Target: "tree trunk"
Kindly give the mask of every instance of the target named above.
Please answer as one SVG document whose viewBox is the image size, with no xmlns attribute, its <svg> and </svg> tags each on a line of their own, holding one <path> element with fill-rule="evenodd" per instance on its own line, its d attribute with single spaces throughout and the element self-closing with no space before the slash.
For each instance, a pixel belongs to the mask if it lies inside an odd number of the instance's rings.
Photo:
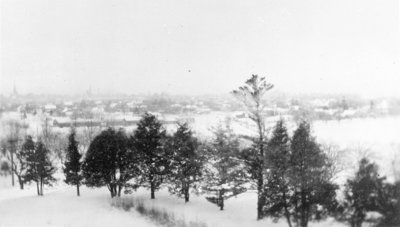
<svg viewBox="0 0 400 227">
<path fill-rule="evenodd" d="M 185 203 L 189 202 L 189 188 L 187 185 L 184 190 L 185 192 Z"/>
<path fill-rule="evenodd" d="M 151 195 L 151 199 L 155 199 L 155 187 L 154 178 L 152 174 L 150 174 L 149 179 L 150 185 Z"/>
<path fill-rule="evenodd" d="M 266 201 L 265 197 L 264 188 L 264 178 L 263 174 L 264 164 L 264 132 L 263 128 L 264 128 L 263 122 L 261 117 L 258 113 L 256 116 L 258 129 L 259 133 L 259 154 L 260 162 L 261 162 L 259 167 L 258 174 L 257 187 L 258 191 L 257 212 L 257 220 L 261 220 L 263 217 L 263 205 L 264 207 Z"/>
<path fill-rule="evenodd" d="M 287 204 L 286 195 L 285 191 L 283 191 L 283 196 L 284 204 L 285 214 L 289 227 L 293 227 L 292 226 L 290 218 L 290 215 Z"/>
<path fill-rule="evenodd" d="M 117 194 L 116 186 L 117 188 L 117 186 L 113 184 L 110 184 L 108 187 L 110 192 L 111 198 L 114 198 Z"/>
<path fill-rule="evenodd" d="M 300 219 L 301 223 L 300 222 L 301 226 L 302 227 L 307 227 L 307 221 L 308 217 L 306 217 L 306 196 L 304 191 L 302 188 L 301 195 L 301 221 Z"/>
<path fill-rule="evenodd" d="M 122 196 L 121 195 L 121 192 L 123 187 L 120 185 L 118 187 L 118 197 Z"/>
<path fill-rule="evenodd" d="M 14 143 L 12 144 L 11 153 L 10 151 L 11 155 L 11 171 L 12 185 L 14 188 L 14 164 L 13 155 L 15 147 L 14 148 Z"/>
<path fill-rule="evenodd" d="M 40 196 L 39 182 L 37 181 L 36 180 L 37 192 L 38 196 Z"/>
<path fill-rule="evenodd" d="M 22 176 L 18 176 L 18 180 L 20 187 L 21 190 L 25 189 L 24 188 L 24 183 L 21 177 Z"/>
<path fill-rule="evenodd" d="M 155 187 L 153 182 L 151 182 L 151 199 L 155 199 Z"/>
<path fill-rule="evenodd" d="M 80 192 L 79 183 L 75 186 L 77 186 L 77 196 L 80 196 Z"/>
<path fill-rule="evenodd" d="M 41 179 L 40 186 L 41 197 L 42 195 L 43 197 L 43 179 Z"/>
<path fill-rule="evenodd" d="M 222 188 L 219 192 L 219 198 L 218 198 L 220 210 L 222 211 L 224 208 L 224 199 L 223 194 L 224 196 L 224 191 Z"/>
<path fill-rule="evenodd" d="M 260 174 L 258 178 L 257 185 L 258 193 L 257 210 L 257 220 L 259 220 L 263 218 L 263 207 L 265 203 L 264 185 L 262 174 L 262 170 L 260 170 L 259 173 Z"/>
</svg>

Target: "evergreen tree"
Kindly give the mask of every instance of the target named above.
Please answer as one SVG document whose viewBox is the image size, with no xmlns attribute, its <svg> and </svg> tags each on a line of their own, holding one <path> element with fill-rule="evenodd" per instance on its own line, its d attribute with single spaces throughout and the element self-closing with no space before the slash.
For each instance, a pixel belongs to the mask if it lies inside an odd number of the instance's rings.
<svg viewBox="0 0 400 227">
<path fill-rule="evenodd" d="M 290 139 L 283 120 L 277 121 L 277 123 L 273 131 L 267 147 L 268 152 L 266 156 L 266 161 L 268 168 L 266 179 L 265 189 L 266 201 L 264 208 L 264 214 L 278 219 L 284 216 L 287 221 L 289 226 L 292 227 L 291 216 L 292 204 L 290 204 L 290 199 L 293 194 L 293 187 L 289 185 L 290 159 L 291 154 L 290 149 Z"/>
<path fill-rule="evenodd" d="M 215 203 L 220 207 L 220 211 L 224 209 L 224 200 L 241 193 L 246 190 L 245 184 L 247 181 L 245 173 L 243 170 L 244 164 L 239 157 L 240 148 L 239 147 L 239 141 L 236 135 L 234 135 L 232 130 L 227 123 L 224 129 L 221 125 L 214 133 L 214 139 L 209 149 L 210 152 L 206 166 L 204 188 L 207 193 L 216 193 L 216 196 L 209 196 L 205 198 L 209 201 Z"/>
<path fill-rule="evenodd" d="M 289 183 L 293 188 L 293 194 L 290 201 L 293 206 L 293 220 L 298 226 L 307 227 L 309 220 L 316 219 L 320 219 L 336 206 L 336 192 L 337 186 L 329 182 L 329 169 L 326 155 L 322 151 L 310 133 L 310 125 L 303 121 L 295 131 L 291 141 L 290 174 Z"/>
<path fill-rule="evenodd" d="M 384 183 L 378 193 L 378 212 L 382 214 L 383 218 L 379 221 L 378 226 L 400 226 L 400 181 L 393 183 Z"/>
<path fill-rule="evenodd" d="M 19 163 L 14 166 L 14 170 L 16 173 L 20 186 L 21 189 L 24 189 L 24 183 L 28 182 L 27 176 L 29 167 L 28 164 L 28 158 L 30 154 L 34 153 L 35 149 L 35 144 L 31 136 L 28 135 L 25 139 L 24 143 L 22 145 L 21 149 L 16 153 L 17 163 Z"/>
<path fill-rule="evenodd" d="M 345 186 L 345 201 L 343 205 L 340 210 L 343 215 L 341 219 L 349 222 L 352 227 L 361 227 L 365 219 L 367 212 L 372 211 L 378 211 L 379 197 L 378 198 L 379 192 L 382 189 L 384 177 L 380 177 L 378 172 L 378 168 L 376 164 L 370 162 L 364 157 L 359 164 L 359 168 L 354 178 L 355 179 L 348 180 Z"/>
<path fill-rule="evenodd" d="M 82 166 L 82 170 L 86 185 L 90 187 L 98 187 L 107 186 L 110 192 L 111 197 L 120 196 L 123 188 L 126 187 L 130 188 L 132 184 L 128 182 L 139 175 L 138 161 L 136 152 L 128 148 L 128 139 L 124 131 L 121 129 L 118 131 L 111 128 L 103 131 L 98 135 L 94 139 L 90 145 Z"/>
<path fill-rule="evenodd" d="M 231 93 L 243 104 L 249 115 L 249 118 L 254 122 L 256 127 L 257 137 L 252 139 L 253 143 L 253 147 L 247 151 L 243 157 L 250 159 L 246 160 L 250 166 L 253 179 L 256 183 L 258 192 L 257 207 L 257 218 L 258 220 L 263 218 L 263 207 L 265 203 L 264 182 L 265 157 L 266 149 L 265 151 L 266 141 L 266 130 L 263 112 L 266 106 L 263 97 L 266 92 L 273 88 L 273 84 L 267 83 L 264 77 L 260 77 L 257 75 L 252 75 L 252 77 L 245 82 L 245 85 L 240 87 Z"/>
<path fill-rule="evenodd" d="M 159 189 L 169 171 L 172 156 L 170 149 L 166 149 L 165 144 L 166 146 L 167 137 L 166 133 L 162 126 L 161 122 L 153 115 L 148 113 L 145 113 L 137 126 L 137 128 L 131 138 L 131 143 L 132 149 L 136 150 L 139 154 L 141 162 L 141 176 L 142 176 L 140 184 L 145 187 L 150 188 L 151 194 L 151 199 L 155 199 L 155 191 Z"/>
<path fill-rule="evenodd" d="M 52 175 L 53 175 L 56 169 L 52 164 L 49 158 L 50 151 L 46 148 L 42 141 L 37 141 L 36 145 L 34 150 L 28 150 L 29 154 L 27 159 L 28 167 L 26 177 L 26 181 L 32 181 L 36 182 L 37 188 L 37 192 L 39 196 L 43 196 L 43 187 L 45 184 L 49 185 L 56 180 Z"/>
<path fill-rule="evenodd" d="M 172 150 L 173 156 L 171 166 L 170 165 L 171 170 L 169 175 L 169 179 L 171 183 L 169 187 L 169 191 L 174 194 L 185 197 L 185 202 L 189 202 L 189 191 L 191 187 L 196 187 L 196 182 L 199 182 L 202 176 L 203 162 L 204 164 L 203 158 L 199 150 L 199 144 L 197 140 L 193 135 L 192 131 L 191 131 L 186 123 L 180 124 L 177 130 L 174 134 L 170 140 L 170 144 L 168 148 Z"/>
<path fill-rule="evenodd" d="M 83 178 L 81 171 L 81 164 L 82 166 L 81 159 L 82 155 L 79 153 L 78 148 L 78 143 L 75 138 L 75 131 L 73 130 L 69 136 L 68 140 L 69 140 L 68 148 L 67 149 L 66 160 L 64 166 L 65 181 L 67 184 L 76 185 L 77 189 L 77 196 L 80 196 L 80 192 L 79 188 L 81 184 L 81 182 Z"/>
</svg>

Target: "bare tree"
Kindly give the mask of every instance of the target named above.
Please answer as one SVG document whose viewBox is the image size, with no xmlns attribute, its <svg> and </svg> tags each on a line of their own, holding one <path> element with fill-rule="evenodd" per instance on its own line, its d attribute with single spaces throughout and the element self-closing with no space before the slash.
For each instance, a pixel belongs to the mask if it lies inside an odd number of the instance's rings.
<svg viewBox="0 0 400 227">
<path fill-rule="evenodd" d="M 65 158 L 65 152 L 67 145 L 67 140 L 66 136 L 59 132 L 54 131 L 49 123 L 49 119 L 45 118 L 43 121 L 41 134 L 39 136 L 46 147 L 49 149 L 53 159 L 57 160 L 61 163 L 63 163 Z"/>
<path fill-rule="evenodd" d="M 2 149 L 4 154 L 10 162 L 11 166 L 11 176 L 12 186 L 16 185 L 15 184 L 14 175 L 16 175 L 18 179 L 21 189 L 23 189 L 23 182 L 22 175 L 24 171 L 25 167 L 23 162 L 23 158 L 21 154 L 21 146 L 23 138 L 26 133 L 27 126 L 21 122 L 16 120 L 10 120 L 5 123 L 5 128 L 7 133 L 2 143 Z"/>
<path fill-rule="evenodd" d="M 95 122 L 90 122 L 80 130 L 78 131 L 77 129 L 77 135 L 78 133 L 77 139 L 79 140 L 80 150 L 82 154 L 86 153 L 86 151 L 89 147 L 90 144 L 97 135 L 99 135 L 102 130 L 102 127 L 95 124 L 93 123 Z"/>
<path fill-rule="evenodd" d="M 263 97 L 266 92 L 273 88 L 273 84 L 267 83 L 264 77 L 260 77 L 257 75 L 252 75 L 251 78 L 246 81 L 244 86 L 242 86 L 232 92 L 235 98 L 240 101 L 245 108 L 248 113 L 249 117 L 256 125 L 257 137 L 253 139 L 254 144 L 257 150 L 257 162 L 259 162 L 257 173 L 256 181 L 258 193 L 257 215 L 257 219 L 261 219 L 263 217 L 262 213 L 263 204 L 265 203 L 264 188 L 264 177 L 263 170 L 265 166 L 264 160 L 266 143 L 266 130 L 263 112 L 266 106 L 264 100 L 263 102 Z"/>
<path fill-rule="evenodd" d="M 331 144 L 324 144 L 322 145 L 322 149 L 325 154 L 327 158 L 327 165 L 329 178 L 330 181 L 334 181 L 338 179 L 341 173 L 345 170 L 346 166 L 344 162 L 344 155 L 347 151 L 343 149 L 339 149 L 341 148 L 335 144 L 329 143 Z"/>
</svg>

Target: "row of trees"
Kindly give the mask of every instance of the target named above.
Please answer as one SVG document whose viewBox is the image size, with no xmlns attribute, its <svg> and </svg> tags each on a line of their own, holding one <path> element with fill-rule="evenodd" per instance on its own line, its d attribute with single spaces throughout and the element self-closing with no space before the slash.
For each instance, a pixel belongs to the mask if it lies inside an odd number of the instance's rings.
<svg viewBox="0 0 400 227">
<path fill-rule="evenodd" d="M 122 129 L 117 131 L 111 128 L 103 131 L 93 140 L 89 147 L 84 160 L 82 160 L 78 151 L 74 133 L 70 135 L 68 151 L 65 166 L 66 182 L 77 186 L 77 190 L 82 183 L 92 187 L 108 186 L 111 197 L 120 196 L 124 188 L 126 193 L 141 187 L 149 188 L 151 200 L 155 198 L 155 193 L 163 184 L 167 185 L 170 192 L 184 198 L 187 203 L 190 197 L 190 190 L 198 191 L 203 190 L 219 193 L 219 198 L 222 204 L 225 193 L 220 190 L 228 191 L 228 187 L 239 186 L 236 175 L 243 177 L 237 169 L 232 171 L 239 163 L 238 159 L 239 143 L 237 139 L 231 139 L 232 132 L 221 127 L 215 132 L 216 138 L 211 144 L 201 143 L 193 134 L 187 124 L 179 124 L 176 132 L 172 135 L 168 135 L 159 120 L 153 115 L 146 113 L 138 124 L 137 128 L 129 138 Z"/>
<path fill-rule="evenodd" d="M 149 188 L 151 198 L 155 199 L 155 193 L 163 184 L 167 186 L 170 192 L 184 198 L 188 203 L 191 189 L 196 191 L 200 189 L 217 195 L 205 197 L 210 201 L 217 204 L 222 211 L 224 207 L 224 200 L 252 188 L 249 184 L 257 185 L 259 163 L 255 155 L 257 151 L 254 147 L 241 149 L 239 139 L 228 126 L 221 126 L 215 130 L 213 141 L 201 144 L 194 136 L 186 124 L 181 124 L 173 135 L 167 135 L 158 121 L 153 115 L 145 114 L 136 131 L 129 137 L 121 130 L 108 129 L 99 134 L 92 142 L 82 163 L 77 149 L 70 149 L 77 146 L 72 132 L 65 170 L 67 182 L 78 186 L 83 183 L 92 187 L 107 186 L 112 197 L 119 196 L 124 188 L 127 193 L 141 186 Z M 262 217 L 271 217 L 275 219 L 285 218 L 289 226 L 308 226 L 309 220 L 321 220 L 330 215 L 340 221 L 346 221 L 353 226 L 360 226 L 366 219 L 367 213 L 373 211 L 381 213 L 380 225 L 393 225 L 399 223 L 398 215 L 400 211 L 400 183 L 392 184 L 385 181 L 383 177 L 379 177 L 377 166 L 365 159 L 360 161 L 360 168 L 353 179 L 348 180 L 344 191 L 345 195 L 343 200 L 337 201 L 338 186 L 333 183 L 335 168 L 326 153 L 311 135 L 310 124 L 302 122 L 290 138 L 284 120 L 279 120 L 273 129 L 271 137 L 265 145 L 266 151 L 262 173 L 264 182 L 263 191 Z"/>
</svg>

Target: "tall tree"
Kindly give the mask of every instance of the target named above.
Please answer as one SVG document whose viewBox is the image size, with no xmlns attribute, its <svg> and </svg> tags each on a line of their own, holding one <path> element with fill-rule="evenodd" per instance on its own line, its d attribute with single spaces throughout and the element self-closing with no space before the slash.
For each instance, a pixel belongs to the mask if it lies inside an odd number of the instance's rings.
<svg viewBox="0 0 400 227">
<path fill-rule="evenodd" d="M 35 150 L 35 144 L 31 136 L 28 135 L 25 139 L 24 143 L 23 143 L 21 148 L 17 153 L 16 151 L 17 164 L 14 165 L 14 171 L 17 176 L 20 186 L 21 189 L 24 189 L 24 184 L 27 180 L 27 176 L 29 167 L 28 164 L 28 160 L 29 154 L 32 154 Z"/>
<path fill-rule="evenodd" d="M 243 192 L 247 189 L 244 185 L 247 181 L 245 172 L 243 170 L 244 164 L 239 157 L 240 150 L 238 137 L 233 132 L 228 123 L 224 128 L 221 124 L 214 133 L 214 138 L 209 149 L 208 163 L 206 164 L 204 185 L 203 187 L 206 192 L 211 193 L 216 193 L 216 196 L 209 196 L 205 198 L 209 201 L 215 203 L 220 207 L 220 211 L 224 209 L 224 200 Z"/>
<path fill-rule="evenodd" d="M 327 158 L 326 156 L 315 141 L 310 132 L 310 125 L 306 122 L 302 122 L 295 131 L 291 140 L 290 175 L 289 182 L 293 188 L 293 195 L 291 198 L 291 202 L 294 206 L 293 213 L 294 221 L 298 226 L 307 227 L 309 220 L 315 219 L 319 219 L 333 209 L 333 206 L 336 206 L 336 192 L 337 186 L 330 182 L 330 175 Z"/>
<path fill-rule="evenodd" d="M 129 149 L 128 144 L 128 139 L 124 131 L 121 129 L 117 131 L 111 128 L 108 128 L 95 137 L 90 145 L 82 166 L 82 170 L 86 185 L 90 187 L 98 187 L 107 186 L 110 192 L 111 197 L 120 196 L 123 188 L 132 186 L 129 182 L 132 179 L 138 176 L 139 172 L 138 166 L 137 153 L 133 150 Z"/>
<path fill-rule="evenodd" d="M 131 138 L 132 149 L 136 150 L 140 154 L 142 175 L 141 184 L 145 187 L 150 188 L 151 194 L 151 199 L 155 199 L 155 191 L 159 189 L 169 171 L 172 156 L 169 149 L 166 149 L 166 142 L 167 136 L 165 131 L 162 126 L 161 122 L 153 115 L 149 113 L 145 113 L 137 126 L 137 128 Z"/>
<path fill-rule="evenodd" d="M 384 201 L 380 201 L 378 196 L 381 189 L 382 189 L 384 177 L 380 177 L 378 172 L 378 168 L 376 164 L 371 163 L 368 159 L 364 158 L 359 161 L 359 168 L 354 178 L 347 181 L 344 192 L 345 196 L 343 205 L 341 210 L 343 215 L 341 218 L 349 222 L 352 227 L 361 227 L 365 219 L 366 215 L 368 211 L 378 211 L 378 204 Z"/>
<path fill-rule="evenodd" d="M 291 154 L 290 147 L 290 139 L 284 122 L 282 119 L 277 122 L 275 127 L 273 130 L 272 135 L 268 143 L 268 152 L 266 156 L 266 162 L 268 166 L 268 170 L 266 176 L 266 182 L 265 187 L 266 201 L 264 209 L 265 214 L 278 219 L 284 216 L 288 223 L 289 227 L 292 227 L 290 210 L 292 210 L 292 206 L 290 203 L 290 199 L 293 194 L 293 187 L 291 187 L 289 183 L 290 171 L 290 158 Z"/>
<path fill-rule="evenodd" d="M 264 174 L 263 169 L 264 169 L 266 138 L 266 129 L 264 120 L 263 111 L 265 107 L 265 102 L 263 101 L 263 97 L 267 91 L 273 88 L 272 84 L 266 82 L 265 78 L 257 75 L 252 75 L 252 77 L 246 81 L 244 86 L 239 87 L 238 89 L 233 91 L 232 94 L 243 104 L 249 115 L 249 118 L 255 123 L 258 136 L 253 141 L 255 145 L 254 147 L 256 152 L 254 159 L 256 168 L 255 173 L 258 193 L 257 210 L 257 219 L 261 219 L 263 216 L 263 207 L 265 203 L 264 182 Z"/>
<path fill-rule="evenodd" d="M 171 184 L 169 187 L 169 191 L 174 194 L 185 197 L 185 202 L 189 201 L 190 192 L 189 191 L 191 187 L 195 187 L 197 182 L 199 182 L 202 176 L 203 163 L 204 163 L 203 157 L 199 149 L 199 143 L 186 123 L 182 123 L 184 124 L 179 124 L 177 131 L 173 135 L 170 140 L 170 144 L 168 148 L 172 150 L 170 154 L 173 154 L 172 162 L 170 168 L 169 180 Z"/>
<path fill-rule="evenodd" d="M 81 182 L 83 178 L 81 171 L 81 167 L 82 163 L 81 161 L 82 155 L 79 153 L 78 148 L 78 143 L 75 138 L 75 132 L 76 131 L 72 130 L 68 138 L 69 142 L 67 150 L 66 159 L 64 166 L 65 181 L 67 184 L 76 185 L 77 189 L 77 196 L 80 196 L 80 188 Z"/>
<path fill-rule="evenodd" d="M 37 141 L 36 145 L 34 150 L 29 150 L 28 159 L 27 157 L 28 167 L 26 177 L 26 181 L 32 181 L 36 182 L 37 188 L 37 192 L 39 196 L 43 196 L 43 188 L 44 184 L 51 185 L 56 179 L 52 176 L 56 170 L 49 158 L 49 151 L 46 147 L 42 141 Z"/>
</svg>

